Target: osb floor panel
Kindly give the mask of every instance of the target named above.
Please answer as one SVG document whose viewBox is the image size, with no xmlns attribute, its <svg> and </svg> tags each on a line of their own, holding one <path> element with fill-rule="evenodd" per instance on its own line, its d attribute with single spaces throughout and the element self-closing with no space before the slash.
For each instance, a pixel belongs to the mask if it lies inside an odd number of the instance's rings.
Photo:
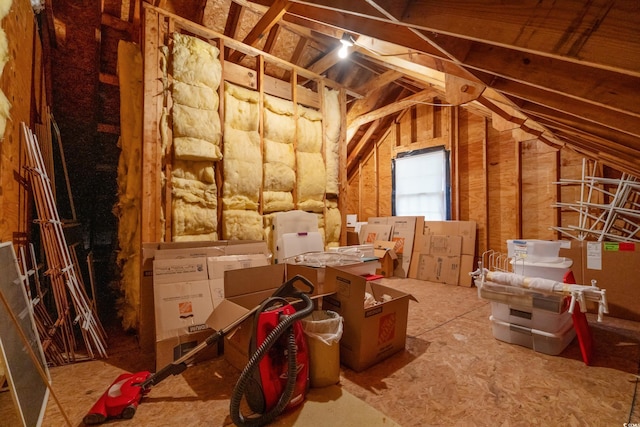
<svg viewBox="0 0 640 427">
<path fill-rule="evenodd" d="M 476 288 L 456 287 L 407 279 L 385 279 L 384 283 L 414 294 L 419 303 L 410 302 L 406 350 L 359 374 L 342 367 L 340 386 L 323 392 L 314 391 L 302 411 L 279 419 L 275 425 L 324 426 L 329 425 L 410 426 L 526 426 L 530 425 L 619 426 L 626 422 L 640 422 L 640 397 L 636 397 L 640 360 L 640 328 L 638 323 L 607 317 L 600 324 L 589 314 L 589 321 L 594 337 L 594 355 L 592 365 L 586 367 L 581 358 L 577 338 L 558 356 L 545 355 L 524 347 L 502 342 L 493 337 L 489 320 L 490 304 L 478 298 Z M 158 426 L 222 426 L 230 424 L 229 397 L 239 373 L 220 357 L 191 367 L 180 376 L 171 377 L 152 388 L 132 420 L 114 420 L 111 425 Z M 152 356 L 140 354 L 133 338 L 115 330 L 110 333 L 110 359 L 51 368 L 53 390 L 73 426 L 80 426 L 86 412 L 120 373 L 149 369 L 153 364 Z M 54 399 L 50 398 L 43 425 L 56 427 L 66 425 Z"/>
</svg>

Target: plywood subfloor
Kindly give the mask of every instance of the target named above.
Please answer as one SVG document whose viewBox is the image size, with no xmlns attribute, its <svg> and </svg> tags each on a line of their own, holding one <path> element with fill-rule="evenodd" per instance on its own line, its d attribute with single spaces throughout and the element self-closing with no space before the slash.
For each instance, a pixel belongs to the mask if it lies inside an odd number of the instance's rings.
<svg viewBox="0 0 640 427">
<path fill-rule="evenodd" d="M 278 421 L 278 425 L 326 426 L 335 424 L 336 417 L 347 417 L 351 414 L 366 413 L 375 420 L 364 425 L 438 426 L 443 425 L 510 426 L 541 425 L 605 426 L 640 421 L 638 402 L 633 402 L 638 383 L 640 324 L 607 317 L 599 324 L 589 317 L 595 341 L 595 356 L 591 367 L 582 362 L 577 340 L 573 341 L 560 356 L 551 356 L 499 341 L 493 337 L 489 321 L 490 305 L 477 297 L 476 288 L 456 287 L 407 279 L 385 279 L 386 284 L 411 292 L 420 302 L 410 303 L 406 350 L 361 373 L 342 368 L 340 386 L 324 393 L 334 398 L 319 397 L 317 392 L 310 397 L 309 411 L 320 410 L 321 415 L 302 418 L 300 414 Z M 220 358 L 191 367 L 180 376 L 169 378 L 152 389 L 131 421 L 117 421 L 109 425 L 180 426 L 222 426 L 230 424 L 228 399 L 239 373 Z M 134 337 L 111 332 L 110 359 L 52 368 L 53 389 L 74 426 L 79 426 L 85 413 L 120 373 L 148 369 L 154 359 L 137 351 Z M 66 425 L 51 398 L 43 425 L 56 427 Z M 363 425 L 361 421 L 350 425 Z"/>
</svg>

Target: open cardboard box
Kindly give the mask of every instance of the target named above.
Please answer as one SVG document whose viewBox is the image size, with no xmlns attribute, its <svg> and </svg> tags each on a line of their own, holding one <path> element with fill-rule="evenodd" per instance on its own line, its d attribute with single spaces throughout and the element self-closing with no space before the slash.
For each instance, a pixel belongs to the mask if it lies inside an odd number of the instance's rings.
<svg viewBox="0 0 640 427">
<path fill-rule="evenodd" d="M 386 277 L 391 277 L 394 275 L 394 271 L 398 262 L 398 258 L 394 249 L 397 242 L 389 241 L 374 241 L 374 256 L 379 258 L 380 266 L 374 273 Z"/>
<path fill-rule="evenodd" d="M 265 266 L 226 271 L 224 279 L 225 298 L 213 311 L 205 323 L 214 330 L 223 330 L 232 325 L 271 296 L 285 281 L 285 263 Z M 253 315 L 243 322 L 234 330 L 227 334 L 224 339 L 224 357 L 230 364 L 241 371 L 247 363 L 249 342 L 252 335 L 253 321 Z M 320 288 L 314 288 L 312 298 L 316 298 L 334 291 L 324 286 Z M 302 282 L 294 283 L 299 290 L 306 290 L 306 286 Z"/>
<path fill-rule="evenodd" d="M 323 297 L 323 309 L 334 311 L 341 315 L 344 320 L 343 334 L 340 343 L 340 355 L 341 363 L 355 371 L 361 371 L 379 362 L 400 351 L 405 348 L 409 300 L 417 301 L 412 295 L 383 285 L 379 283 L 368 281 L 364 277 L 351 274 L 337 268 L 326 267 L 325 284 L 329 286 L 335 286 L 335 294 Z M 364 308 L 365 292 L 370 293 L 379 303 L 368 308 Z M 384 295 L 388 297 L 385 301 Z"/>
<path fill-rule="evenodd" d="M 152 352 L 157 351 L 157 340 L 155 326 L 154 277 L 154 260 L 162 260 L 180 259 L 184 261 L 174 261 L 178 264 L 185 265 L 189 263 L 188 258 L 204 258 L 223 255 L 254 254 L 264 254 L 267 258 L 271 256 L 266 243 L 262 241 L 240 241 L 231 240 L 227 241 L 175 242 L 155 242 L 142 244 L 142 253 L 140 295 L 140 318 L 138 327 L 139 343 L 141 350 L 145 352 Z M 193 270 L 195 277 L 188 280 L 208 280 L 204 276 L 207 272 L 206 266 L 199 271 Z M 168 279 L 165 284 L 175 280 L 170 278 L 173 274 L 178 272 L 176 265 L 173 270 L 165 271 L 163 275 Z M 168 261 L 164 266 L 171 265 L 172 261 Z M 179 280 L 185 280 L 185 276 L 181 276 Z"/>
</svg>

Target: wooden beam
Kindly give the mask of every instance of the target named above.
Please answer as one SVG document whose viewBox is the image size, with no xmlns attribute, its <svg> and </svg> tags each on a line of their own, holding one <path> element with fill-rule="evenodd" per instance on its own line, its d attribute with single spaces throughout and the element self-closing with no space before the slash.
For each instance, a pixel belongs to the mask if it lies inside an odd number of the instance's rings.
<svg viewBox="0 0 640 427">
<path fill-rule="evenodd" d="M 292 4 L 287 0 L 275 0 L 271 6 L 246 36 L 243 40 L 243 44 L 255 47 L 262 38 L 271 30 L 273 26 L 277 24 L 290 6 Z M 240 52 L 233 52 L 228 60 L 235 62 L 239 62 L 244 55 Z"/>
<path fill-rule="evenodd" d="M 488 85 L 495 88 L 495 82 L 513 81 L 519 83 L 521 88 L 528 87 L 536 88 L 552 94 L 560 94 L 598 106 L 610 108 L 615 111 L 628 111 L 637 116 L 640 112 L 640 105 L 637 101 L 638 89 L 640 85 L 640 77 L 610 71 L 525 52 L 473 42 L 470 46 L 467 53 L 455 59 L 472 73 L 479 71 L 486 73 L 477 75 Z M 461 45 L 461 39 L 439 35 L 437 39 L 441 46 L 451 47 Z M 551 72 L 554 78 L 549 78 Z"/>
<path fill-rule="evenodd" d="M 343 17 L 373 20 L 380 23 L 393 22 L 427 33 L 454 36 L 463 40 L 476 41 L 556 58 L 640 77 L 640 28 L 637 24 L 637 9 L 634 2 L 590 2 L 582 0 L 571 0 L 541 3 L 533 1 L 509 5 L 497 0 L 481 2 L 452 2 L 445 0 L 421 0 L 411 1 L 381 0 L 367 0 L 367 8 L 362 8 L 362 3 L 344 0 L 314 0 L 314 7 L 328 11 L 340 11 Z"/>
<path fill-rule="evenodd" d="M 361 99 L 354 102 L 347 114 L 347 124 L 350 124 L 355 118 L 372 110 L 379 101 L 381 91 L 386 90 L 388 85 L 402 76 L 402 74 L 394 70 L 390 70 L 382 74 L 367 81 L 367 82 L 355 89 L 359 93 L 368 94 Z"/>
<path fill-rule="evenodd" d="M 347 142 L 351 139 L 357 130 L 362 125 L 408 108 L 416 104 L 423 102 L 427 102 L 434 98 L 438 93 L 431 89 L 426 89 L 423 91 L 397 101 L 396 102 L 368 113 L 362 115 L 354 119 L 347 131 Z"/>
<path fill-rule="evenodd" d="M 133 26 L 130 22 L 122 20 L 119 18 L 112 15 L 106 13 L 102 13 L 101 18 L 101 25 L 109 27 L 119 31 L 126 32 L 130 33 Z"/>
<path fill-rule="evenodd" d="M 357 144 L 352 150 L 348 150 L 349 153 L 347 159 L 347 169 L 353 168 L 354 163 L 358 161 L 366 150 L 365 149 L 370 141 L 371 138 L 380 125 L 380 120 L 375 120 L 369 127 L 365 133 L 360 139 Z"/>
<path fill-rule="evenodd" d="M 518 107 L 526 102 L 545 106 L 548 109 L 562 115 L 570 115 L 583 122 L 590 122 L 603 128 L 627 134 L 636 137 L 640 137 L 640 117 L 635 113 L 613 109 L 608 106 L 591 104 L 578 99 L 569 98 L 560 94 L 539 89 L 515 82 L 496 78 L 493 82 L 493 89 L 511 99 L 522 100 L 514 102 Z"/>
<path fill-rule="evenodd" d="M 481 95 L 485 88 L 485 86 L 456 76 L 447 74 L 445 77 L 445 89 L 446 99 L 448 103 L 456 106 L 468 103 L 475 100 Z"/>
</svg>

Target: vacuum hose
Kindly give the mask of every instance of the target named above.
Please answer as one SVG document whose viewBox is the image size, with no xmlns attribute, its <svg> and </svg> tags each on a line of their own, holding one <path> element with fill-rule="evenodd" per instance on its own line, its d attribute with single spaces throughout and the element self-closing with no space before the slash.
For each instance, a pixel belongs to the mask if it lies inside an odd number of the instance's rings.
<svg viewBox="0 0 640 427">
<path fill-rule="evenodd" d="M 233 391 L 230 404 L 230 416 L 235 425 L 242 427 L 252 427 L 265 425 L 274 420 L 287 406 L 293 394 L 297 379 L 297 352 L 293 323 L 311 314 L 314 308 L 312 300 L 304 293 L 300 292 L 296 296 L 301 298 L 307 304 L 304 308 L 286 317 L 277 324 L 249 359 L 248 363 L 243 370 Z M 284 333 L 288 333 L 288 370 L 286 386 L 276 405 L 269 412 L 253 417 L 245 417 L 241 414 L 240 407 L 241 400 L 245 394 L 250 380 L 252 380 L 255 369 L 257 369 L 260 362 L 270 349 Z M 274 301 L 270 298 L 263 303 L 256 316 L 261 312 L 263 307 L 267 306 Z"/>
</svg>

